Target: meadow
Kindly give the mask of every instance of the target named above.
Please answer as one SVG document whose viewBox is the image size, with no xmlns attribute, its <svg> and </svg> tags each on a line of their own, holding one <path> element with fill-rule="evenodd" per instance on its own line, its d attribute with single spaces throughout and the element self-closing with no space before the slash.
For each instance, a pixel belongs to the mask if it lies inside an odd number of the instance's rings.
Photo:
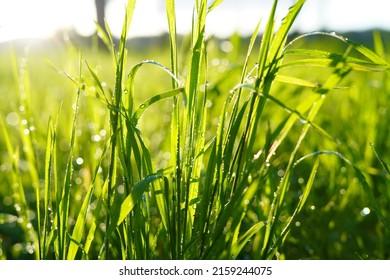
<svg viewBox="0 0 390 280">
<path fill-rule="evenodd" d="M 332 259 L 390 259 L 389 219 L 390 199 L 390 90 L 388 41 L 378 32 L 372 32 L 373 48 L 334 33 L 318 32 L 292 37 L 289 32 L 305 1 L 297 0 L 279 26 L 275 20 L 278 0 L 274 1 L 269 17 L 253 27 L 253 37 L 243 38 L 236 34 L 224 40 L 207 34 L 207 16 L 223 1 L 194 0 L 193 32 L 183 38 L 176 34 L 175 0 L 166 0 L 169 34 L 158 43 L 137 47 L 126 40 L 136 1 L 129 0 L 121 38 L 117 41 L 101 27 L 99 35 L 105 47 L 101 47 L 96 36 L 91 45 L 78 45 L 70 39 L 32 44 L 27 48 L 1 45 L 0 55 L 0 259 Z"/>
</svg>

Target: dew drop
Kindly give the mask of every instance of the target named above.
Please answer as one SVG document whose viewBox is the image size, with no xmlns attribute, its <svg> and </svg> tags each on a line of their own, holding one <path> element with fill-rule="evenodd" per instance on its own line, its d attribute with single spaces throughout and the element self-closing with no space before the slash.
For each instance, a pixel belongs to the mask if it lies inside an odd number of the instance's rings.
<svg viewBox="0 0 390 280">
<path fill-rule="evenodd" d="M 101 140 L 101 136 L 97 134 L 96 134 L 92 136 L 91 139 L 93 142 L 100 142 Z"/>
<path fill-rule="evenodd" d="M 13 112 L 12 112 L 8 114 L 6 118 L 7 123 L 12 126 L 15 126 L 19 124 L 19 117 L 17 113 Z"/>
<path fill-rule="evenodd" d="M 21 210 L 21 206 L 20 208 L 19 204 L 15 203 L 14 206 L 14 207 L 16 211 L 16 212 L 20 212 Z"/>
<path fill-rule="evenodd" d="M 367 207 L 366 207 L 362 209 L 360 213 L 362 216 L 368 216 L 366 215 L 370 214 L 371 210 Z"/>
<path fill-rule="evenodd" d="M 81 165 L 85 162 L 84 161 L 83 158 L 80 157 L 76 159 L 76 164 Z"/>
</svg>

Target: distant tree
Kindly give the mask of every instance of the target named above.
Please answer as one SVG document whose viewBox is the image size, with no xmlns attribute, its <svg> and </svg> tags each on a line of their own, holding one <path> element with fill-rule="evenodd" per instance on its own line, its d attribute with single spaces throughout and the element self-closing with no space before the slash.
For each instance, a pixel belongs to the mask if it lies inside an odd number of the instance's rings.
<svg viewBox="0 0 390 280">
<path fill-rule="evenodd" d="M 105 24 L 105 10 L 106 4 L 108 0 L 95 0 L 96 14 L 97 22 L 100 27 L 102 27 L 104 31 L 106 31 Z M 103 40 L 99 39 L 99 46 L 102 47 L 104 46 Z"/>
<path fill-rule="evenodd" d="M 97 22 L 100 26 L 104 28 L 105 24 L 104 25 L 105 13 L 105 6 L 107 1 L 105 0 L 95 0 L 96 12 Z"/>
</svg>

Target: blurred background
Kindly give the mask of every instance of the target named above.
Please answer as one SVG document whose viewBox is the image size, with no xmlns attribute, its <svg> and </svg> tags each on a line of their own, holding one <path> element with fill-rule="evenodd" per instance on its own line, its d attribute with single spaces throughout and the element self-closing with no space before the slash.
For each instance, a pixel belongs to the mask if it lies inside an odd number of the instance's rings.
<svg viewBox="0 0 390 280">
<path fill-rule="evenodd" d="M 114 36 L 119 35 L 121 29 L 125 0 L 38 0 L 0 0 L 0 42 L 24 38 L 47 38 L 64 30 L 71 31 L 81 36 L 91 36 L 95 31 L 95 21 L 100 21 L 105 16 Z M 295 25 L 294 30 L 300 32 L 306 32 L 322 30 L 342 32 L 351 31 L 362 31 L 375 28 L 384 29 L 390 29 L 390 19 L 388 12 L 389 1 L 383 0 L 373 0 L 369 1 L 361 0 L 327 0 L 308 0 Z M 213 34 L 220 37 L 226 37 L 236 31 L 244 36 L 250 34 L 260 18 L 266 18 L 273 1 L 269 0 L 224 0 L 218 9 L 214 10 L 208 18 L 208 34 Z M 133 37 L 148 36 L 157 36 L 167 32 L 164 0 L 143 0 L 137 1 L 135 14 L 129 36 Z M 178 32 L 182 34 L 188 33 L 191 29 L 191 21 L 193 0 L 176 0 L 178 27 Z M 289 6 L 295 1 L 292 0 L 281 0 L 279 6 L 279 15 L 284 15 Z"/>
</svg>

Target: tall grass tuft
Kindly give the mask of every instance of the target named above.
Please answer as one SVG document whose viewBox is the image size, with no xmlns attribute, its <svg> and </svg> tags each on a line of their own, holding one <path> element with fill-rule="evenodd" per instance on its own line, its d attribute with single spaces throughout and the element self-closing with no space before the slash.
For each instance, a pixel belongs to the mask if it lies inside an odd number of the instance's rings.
<svg viewBox="0 0 390 280">
<path fill-rule="evenodd" d="M 353 72 L 381 72 L 390 68 L 386 60 L 364 46 L 336 34 L 319 32 L 303 35 L 289 42 L 289 32 L 306 1 L 298 0 L 293 4 L 277 29 L 278 0 L 274 1 L 263 31 L 260 37 L 261 20 L 246 44 L 246 53 L 237 55 L 236 65 L 216 76 L 213 66 L 214 40 L 206 35 L 207 18 L 223 1 L 194 0 L 191 34 L 183 40 L 179 39 L 176 30 L 176 9 L 174 0 L 166 0 L 166 11 L 169 30 L 169 67 L 156 60 L 134 61 L 127 45 L 127 37 L 133 14 L 137 12 L 135 0 L 128 0 L 121 37 L 117 47 L 108 25 L 103 28 L 98 26 L 99 34 L 109 50 L 113 65 L 111 84 L 98 67 L 80 55 L 77 74 L 61 71 L 76 88 L 75 108 L 72 122 L 68 123 L 70 138 L 65 158 L 60 147 L 61 109 L 56 117 L 49 117 L 45 139 L 43 164 L 36 157 L 33 135 L 20 128 L 20 138 L 24 157 L 30 166 L 28 180 L 35 195 L 33 208 L 25 197 L 29 190 L 19 169 L 20 148 L 14 147 L 5 120 L 0 118 L 2 133 L 12 167 L 12 193 L 23 232 L 37 249 L 35 259 L 270 259 L 280 258 L 291 233 L 306 213 L 307 204 L 321 174 L 332 169 L 322 158 L 331 157 L 348 166 L 359 184 L 368 206 L 374 211 L 382 229 L 388 230 L 388 214 L 384 209 L 362 167 L 338 151 L 347 145 L 323 127 L 319 117 L 333 91 L 346 89 L 342 82 Z M 105 137 L 94 154 L 94 144 L 79 131 L 84 119 L 94 119 L 92 127 L 102 126 L 98 139 Z M 339 50 L 302 47 L 307 39 L 316 36 L 340 43 L 343 47 Z M 17 103 L 27 109 L 20 118 L 29 119 L 29 110 L 33 110 L 23 92 L 30 90 L 24 73 L 15 75 L 23 81 Z M 296 75 L 301 67 L 313 67 L 327 73 L 320 78 Z M 389 174 L 389 166 L 372 145 L 374 157 Z M 150 127 L 157 128 L 162 137 L 158 145 L 148 133 Z M 162 76 L 161 85 L 156 85 L 152 75 L 142 76 L 144 69 Z M 335 150 L 324 149 L 321 143 L 311 144 L 312 139 L 325 139 Z M 169 107 L 164 118 L 153 118 L 153 109 L 162 114 L 164 106 Z M 238 50 L 243 44 L 234 35 L 229 43 Z M 383 53 L 383 45 L 376 34 L 377 51 Z M 94 106 L 100 106 L 106 118 L 97 116 Z M 152 94 L 144 96 L 140 87 L 147 87 Z M 30 214 L 31 210 L 37 215 L 34 219 Z M 179 56 L 181 48 L 186 55 Z M 159 153 L 166 155 L 163 161 Z"/>
</svg>

